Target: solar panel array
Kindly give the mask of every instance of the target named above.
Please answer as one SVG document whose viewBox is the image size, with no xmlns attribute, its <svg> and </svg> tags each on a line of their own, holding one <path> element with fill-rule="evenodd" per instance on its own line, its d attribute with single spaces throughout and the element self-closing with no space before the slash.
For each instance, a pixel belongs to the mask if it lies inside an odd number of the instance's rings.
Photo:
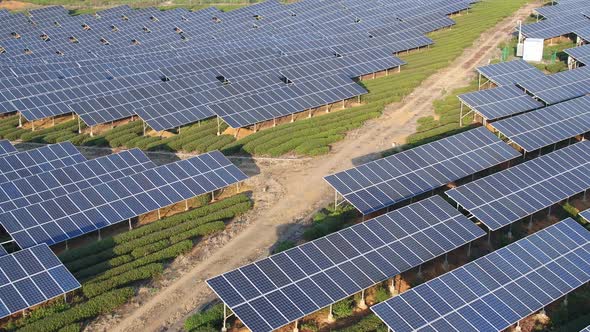
<svg viewBox="0 0 590 332">
<path fill-rule="evenodd" d="M 581 28 L 574 30 L 574 34 L 586 41 L 586 42 L 590 42 L 590 27 L 583 27 L 585 28 Z"/>
<path fill-rule="evenodd" d="M 477 71 L 495 84 L 500 86 L 507 85 L 511 85 L 523 81 L 545 77 L 544 73 L 535 67 L 523 60 L 512 60 L 514 61 L 503 62 L 480 67 L 477 68 Z"/>
<path fill-rule="evenodd" d="M 590 96 L 583 97 L 557 104 L 532 112 L 507 119 L 495 122 L 491 125 L 501 133 L 526 151 L 529 152 L 590 132 Z"/>
<path fill-rule="evenodd" d="M 47 245 L 42 244 L 0 257 L 0 318 L 3 318 L 71 291 L 79 288 L 80 284 L 63 265 Z"/>
<path fill-rule="evenodd" d="M 555 5 L 549 6 L 545 6 L 535 9 L 535 11 L 545 18 L 556 18 L 564 16 L 568 16 L 573 14 L 577 14 L 588 8 L 588 4 L 583 1 L 573 1 L 570 3 L 559 3 Z"/>
<path fill-rule="evenodd" d="M 453 250 L 483 236 L 485 232 L 452 207 L 438 195 L 360 224 L 355 225 L 327 236 L 234 270 L 208 280 L 209 285 L 251 331 L 256 332 L 271 331 L 376 284 Z"/>
<path fill-rule="evenodd" d="M 447 195 L 492 230 L 497 230 L 501 228 L 553 205 L 561 201 L 590 189 L 590 141 L 583 141 L 499 172 L 447 191 Z"/>
<path fill-rule="evenodd" d="M 536 100 L 514 85 L 505 85 L 500 87 L 463 94 L 458 96 L 461 101 L 474 111 L 478 113 L 484 118 L 488 120 L 493 120 L 525 112 L 543 107 L 544 104 Z"/>
<path fill-rule="evenodd" d="M 399 202 L 430 191 L 444 185 L 510 160 L 520 156 L 519 153 L 483 127 L 465 132 L 409 150 L 341 172 L 325 177 L 326 181 L 351 204 L 363 214 L 367 214 L 387 207 Z"/>
<path fill-rule="evenodd" d="M 572 48 L 564 50 L 565 54 L 566 53 L 577 61 L 583 64 L 590 64 L 590 45 L 584 45 L 574 48 Z"/>
<path fill-rule="evenodd" d="M 588 221 L 590 221 L 590 209 L 586 210 L 585 210 L 581 212 L 580 211 L 580 216 L 581 216 Z"/>
<path fill-rule="evenodd" d="M 243 173 L 218 151 L 204 154 L 158 167 L 153 167 L 141 172 L 118 178 L 78 190 L 74 190 L 52 198 L 11 210 L 0 215 L 0 222 L 6 230 L 21 248 L 26 248 L 40 243 L 55 244 L 120 222 L 188 199 L 199 195 L 217 190 L 246 179 L 246 175 Z"/>
<path fill-rule="evenodd" d="M 554 104 L 581 96 L 590 93 L 590 67 L 581 67 L 579 68 L 542 77 L 526 81 L 519 81 L 518 85 L 539 99 L 548 104 Z"/>
<path fill-rule="evenodd" d="M 133 10 L 124 6 L 92 15 L 68 16 L 65 9 L 57 7 L 30 13 L 30 18 L 23 15 L 12 15 L 0 24 L 0 46 L 4 52 L 0 56 L 0 113 L 19 112 L 29 121 L 75 112 L 87 125 L 92 126 L 138 115 L 156 130 L 166 130 L 215 116 L 221 116 L 236 125 L 247 125 L 315 107 L 356 96 L 365 92 L 350 79 L 404 65 L 393 53 L 426 46 L 434 42 L 423 34 L 455 24 L 447 15 L 470 8 L 471 1 L 425 0 L 392 3 L 370 0 L 362 2 L 346 1 L 305 0 L 300 2 L 284 5 L 276 1 L 267 1 L 225 13 L 213 8 L 192 12 L 182 9 L 163 11 L 152 8 Z M 225 108 L 213 110 L 209 105 L 224 105 L 232 101 L 241 101 L 250 98 L 269 97 L 272 105 L 268 111 L 255 104 L 239 110 L 230 116 Z M 233 90 L 232 86 L 263 75 L 274 75 L 274 84 L 262 86 L 244 84 Z M 312 85 L 322 92 L 303 94 Z M 293 84 L 281 84 L 281 74 Z M 192 97 L 198 92 L 199 98 Z"/>
<path fill-rule="evenodd" d="M 590 232 L 575 221 L 569 218 L 565 220 L 509 245 L 441 276 L 411 289 L 371 308 L 386 324 L 391 331 L 399 332 L 412 331 L 502 331 L 521 320 L 590 281 Z"/>
</svg>

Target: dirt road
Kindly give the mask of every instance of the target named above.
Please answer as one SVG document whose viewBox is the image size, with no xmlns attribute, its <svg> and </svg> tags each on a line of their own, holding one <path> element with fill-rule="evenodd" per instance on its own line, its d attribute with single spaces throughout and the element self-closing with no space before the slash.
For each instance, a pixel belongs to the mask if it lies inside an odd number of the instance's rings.
<svg viewBox="0 0 590 332">
<path fill-rule="evenodd" d="M 533 5 L 521 9 L 512 17 L 505 20 L 481 36 L 472 48 L 468 49 L 446 69 L 439 72 L 428 79 L 401 103 L 388 106 L 380 118 L 370 121 L 362 128 L 347 135 L 346 139 L 334 145 L 333 150 L 329 155 L 309 161 L 304 168 L 274 172 L 284 191 L 271 208 L 258 212 L 257 220 L 236 236 L 228 243 L 214 252 L 209 257 L 186 272 L 174 282 L 120 320 L 118 324 L 109 329 L 113 331 L 158 331 L 166 329 L 177 330 L 182 327 L 182 321 L 190 310 L 212 298 L 211 292 L 204 282 L 208 278 L 227 271 L 268 254 L 268 249 L 279 239 L 278 228 L 293 232 L 295 228 L 285 228 L 284 225 L 295 224 L 307 217 L 318 208 L 326 205 L 333 200 L 333 193 L 323 179 L 325 175 L 351 167 L 353 160 L 368 160 L 378 156 L 378 152 L 390 148 L 393 142 L 403 143 L 408 135 L 415 132 L 417 118 L 433 114 L 433 101 L 439 99 L 448 91 L 467 85 L 475 68 L 487 62 L 515 25 L 517 18 L 521 19 L 529 15 Z M 268 170 L 261 168 L 261 176 L 267 176 Z"/>
</svg>

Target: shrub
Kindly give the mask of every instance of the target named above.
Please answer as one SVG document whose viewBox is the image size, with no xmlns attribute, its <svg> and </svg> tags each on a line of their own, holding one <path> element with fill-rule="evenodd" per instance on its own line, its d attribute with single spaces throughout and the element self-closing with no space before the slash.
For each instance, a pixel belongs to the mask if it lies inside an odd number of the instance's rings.
<svg viewBox="0 0 590 332">
<path fill-rule="evenodd" d="M 223 322 L 223 304 L 218 304 L 208 309 L 198 313 L 191 316 L 185 321 L 184 326 L 184 330 L 188 332 L 197 332 L 206 331 L 207 328 L 215 328 L 215 331 L 219 331 Z"/>
<path fill-rule="evenodd" d="M 382 320 L 375 315 L 368 315 L 355 324 L 351 326 L 345 328 L 339 329 L 336 331 L 345 332 L 361 332 L 380 331 L 384 329 L 383 331 L 387 331 L 384 324 Z"/>
<path fill-rule="evenodd" d="M 134 288 L 120 288 L 100 295 L 70 309 L 47 317 L 43 319 L 25 326 L 18 331 L 24 332 L 40 332 L 38 331 L 49 332 L 56 331 L 75 322 L 81 321 L 87 319 L 93 318 L 101 314 L 108 313 L 129 300 L 135 293 Z"/>
<path fill-rule="evenodd" d="M 170 236 L 170 243 L 176 243 L 184 240 L 202 236 L 206 236 L 221 231 L 225 229 L 225 223 L 221 221 L 216 221 L 207 223 L 186 231 Z"/>
<path fill-rule="evenodd" d="M 332 312 L 335 318 L 345 318 L 353 315 L 353 310 L 354 302 L 352 297 L 350 297 L 335 303 L 334 304 L 332 308 Z"/>
<path fill-rule="evenodd" d="M 79 323 L 75 323 L 66 326 L 58 330 L 58 332 L 79 332 L 81 329 L 81 327 Z"/>
<path fill-rule="evenodd" d="M 104 293 L 117 287 L 141 280 L 151 278 L 163 272 L 163 264 L 154 263 L 153 264 L 149 264 L 136 269 L 131 270 L 121 274 L 99 282 L 91 282 L 83 284 L 82 290 L 85 296 L 91 298 Z"/>
<path fill-rule="evenodd" d="M 273 251 L 273 254 L 275 254 L 288 250 L 292 248 L 296 245 L 293 241 L 285 240 L 286 241 L 282 241 L 277 244 Z"/>
<path fill-rule="evenodd" d="M 137 248 L 132 251 L 131 254 L 134 258 L 139 258 L 158 251 L 163 249 L 169 246 L 171 241 L 167 240 L 162 240 L 151 244 Z"/>
<path fill-rule="evenodd" d="M 165 249 L 153 253 L 120 266 L 108 269 L 108 270 L 100 266 L 92 267 L 85 270 L 79 271 L 76 275 L 77 278 L 82 279 L 96 276 L 88 282 L 96 282 L 108 279 L 132 270 L 141 266 L 157 262 L 161 262 L 175 258 L 180 255 L 190 251 L 194 244 L 188 240 L 173 245 Z"/>
</svg>

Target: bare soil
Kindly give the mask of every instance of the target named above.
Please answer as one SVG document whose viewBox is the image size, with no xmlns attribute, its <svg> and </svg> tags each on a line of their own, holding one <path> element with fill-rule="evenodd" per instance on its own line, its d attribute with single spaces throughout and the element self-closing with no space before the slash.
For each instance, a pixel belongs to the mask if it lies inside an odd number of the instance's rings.
<svg viewBox="0 0 590 332">
<path fill-rule="evenodd" d="M 223 233 L 209 240 L 215 243 L 215 250 L 197 250 L 173 263 L 158 283 L 157 290 L 144 291 L 130 304 L 108 317 L 104 317 L 88 327 L 87 331 L 148 331 L 181 330 L 183 321 L 190 313 L 215 299 L 204 280 L 268 255 L 269 249 L 279 240 L 299 235 L 302 227 L 317 210 L 331 203 L 334 195 L 322 177 L 326 175 L 380 157 L 380 152 L 391 147 L 393 143 L 404 143 L 407 136 L 415 132 L 417 118 L 434 114 L 433 102 L 443 97 L 446 92 L 467 85 L 471 80 L 475 68 L 486 63 L 494 54 L 501 43 L 507 39 L 517 20 L 526 18 L 534 6 L 530 4 L 485 33 L 447 68 L 431 76 L 401 102 L 387 106 L 382 117 L 368 122 L 361 128 L 350 132 L 344 140 L 334 145 L 330 154 L 325 156 L 303 162 L 281 162 L 274 164 L 267 162 L 251 164 L 251 171 L 260 172 L 248 180 L 248 184 L 254 191 L 255 208 L 238 220 Z"/>
</svg>

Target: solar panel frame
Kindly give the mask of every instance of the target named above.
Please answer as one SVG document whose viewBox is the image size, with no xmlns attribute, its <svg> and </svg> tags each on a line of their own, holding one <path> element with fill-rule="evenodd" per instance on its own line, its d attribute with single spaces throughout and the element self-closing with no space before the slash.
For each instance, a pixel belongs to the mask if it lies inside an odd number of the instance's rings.
<svg viewBox="0 0 590 332">
<path fill-rule="evenodd" d="M 9 140 L 0 140 L 0 156 L 6 155 L 18 152 L 18 150 L 12 144 Z"/>
<path fill-rule="evenodd" d="M 521 156 L 519 153 L 494 135 L 484 127 L 480 127 L 405 151 L 344 171 L 327 176 L 324 179 L 346 200 L 365 215 L 438 188 L 444 185 Z"/>
<path fill-rule="evenodd" d="M 24 249 L 17 252 L 0 257 L 0 272 L 2 279 L 0 286 L 0 318 L 6 317 L 54 298 L 81 287 L 81 285 L 65 267 L 47 245 L 41 244 L 33 247 Z"/>
<path fill-rule="evenodd" d="M 590 233 L 573 219 L 569 218 L 558 223 L 418 286 L 384 302 L 371 307 L 372 311 L 383 320 L 391 331 L 443 331 L 456 330 L 501 331 L 586 283 L 590 280 Z M 455 305 L 445 304 L 450 297 L 457 300 Z"/>
<path fill-rule="evenodd" d="M 491 230 L 497 230 L 512 223 L 549 207 L 561 201 L 590 189 L 590 141 L 582 141 L 510 168 L 447 191 L 446 195 L 452 199 Z"/>
<path fill-rule="evenodd" d="M 531 80 L 517 82 L 518 85 L 532 95 L 548 104 L 554 104 L 582 96 L 586 94 L 590 93 L 590 67 L 581 67 L 575 69 L 550 75 L 544 77 Z"/>
<path fill-rule="evenodd" d="M 570 56 L 570 57 L 583 64 L 590 64 L 590 45 L 586 44 L 588 45 L 579 46 L 574 48 L 565 49 L 564 52 Z"/>
<path fill-rule="evenodd" d="M 207 280 L 210 287 L 232 310 L 243 323 L 254 332 L 271 331 L 387 279 L 455 249 L 485 235 L 485 232 L 452 207 L 438 195 L 353 226 L 324 237 Z"/>
</svg>

